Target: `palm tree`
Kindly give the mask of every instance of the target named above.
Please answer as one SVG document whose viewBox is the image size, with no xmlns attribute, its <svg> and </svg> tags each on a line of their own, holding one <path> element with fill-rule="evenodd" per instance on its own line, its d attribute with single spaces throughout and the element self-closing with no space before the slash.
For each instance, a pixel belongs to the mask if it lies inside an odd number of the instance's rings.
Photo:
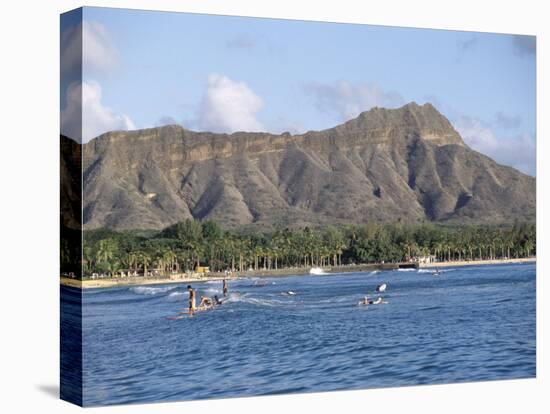
<svg viewBox="0 0 550 414">
<path fill-rule="evenodd" d="M 406 256 L 410 261 L 413 257 L 413 254 L 416 254 L 418 249 L 418 245 L 413 241 L 406 241 L 406 242 L 402 244 L 406 254 Z"/>
<path fill-rule="evenodd" d="M 99 241 L 98 250 L 96 254 L 97 262 L 102 263 L 108 262 L 109 260 L 113 259 L 115 251 L 117 247 L 116 242 L 112 239 L 104 239 Z"/>
<path fill-rule="evenodd" d="M 527 253 L 527 257 L 530 257 L 531 255 L 531 250 L 533 250 L 533 242 L 530 240 L 526 240 L 524 244 L 523 243 L 523 247 L 525 250 L 526 255 Z"/>
<path fill-rule="evenodd" d="M 148 272 L 147 273 L 147 269 L 149 265 L 151 262 L 151 257 L 146 253 L 142 253 L 140 257 L 141 262 L 143 266 L 144 273 L 144 277 L 146 277 Z"/>
<path fill-rule="evenodd" d="M 171 274 L 173 270 L 174 271 L 175 260 L 176 262 L 177 257 L 174 251 L 170 249 L 166 251 L 165 251 L 162 258 L 164 263 L 165 269 L 163 269 L 165 273 L 169 273 L 167 271 L 168 269 Z"/>
</svg>

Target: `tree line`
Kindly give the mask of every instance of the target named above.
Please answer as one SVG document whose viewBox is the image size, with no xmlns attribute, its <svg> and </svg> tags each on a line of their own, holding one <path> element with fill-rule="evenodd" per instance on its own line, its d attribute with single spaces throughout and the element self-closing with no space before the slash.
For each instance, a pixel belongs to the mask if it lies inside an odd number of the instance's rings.
<svg viewBox="0 0 550 414">
<path fill-rule="evenodd" d="M 529 257 L 536 253 L 536 229 L 534 224 L 516 224 L 507 226 L 485 225 L 464 225 L 458 226 L 431 224 L 412 225 L 403 223 L 332 226 L 286 228 L 264 233 L 245 233 L 223 229 L 214 221 L 184 220 L 157 232 L 116 231 L 105 229 L 85 231 L 82 252 L 82 272 L 85 277 L 95 273 L 114 276 L 122 272 L 140 275 L 165 275 L 193 271 L 198 266 L 207 266 L 214 272 L 229 270 L 236 271 L 306 267 L 338 266 L 353 264 L 411 261 L 420 256 L 432 256 L 439 261 L 468 260 Z"/>
</svg>

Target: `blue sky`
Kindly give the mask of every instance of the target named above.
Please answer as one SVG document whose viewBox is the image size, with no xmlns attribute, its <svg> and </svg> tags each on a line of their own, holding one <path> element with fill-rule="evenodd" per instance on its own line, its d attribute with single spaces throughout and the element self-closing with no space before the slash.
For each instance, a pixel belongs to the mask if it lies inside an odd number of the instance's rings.
<svg viewBox="0 0 550 414">
<path fill-rule="evenodd" d="M 334 126 L 374 106 L 397 107 L 411 101 L 433 103 L 453 124 L 470 146 L 504 164 L 510 165 L 535 176 L 536 51 L 534 37 L 525 36 L 265 19 L 97 8 L 84 8 L 82 15 L 83 59 L 82 82 L 74 82 L 67 69 L 61 87 L 62 129 L 70 130 L 71 109 L 71 102 L 81 95 L 83 99 L 83 141 L 88 140 L 108 130 L 143 128 L 176 122 L 190 129 L 223 132 L 242 130 L 297 133 Z M 80 17 L 73 14 L 62 18 L 62 48 L 69 49 L 71 28 L 78 27 Z M 71 56 L 67 51 L 61 62 L 71 62 Z"/>
</svg>

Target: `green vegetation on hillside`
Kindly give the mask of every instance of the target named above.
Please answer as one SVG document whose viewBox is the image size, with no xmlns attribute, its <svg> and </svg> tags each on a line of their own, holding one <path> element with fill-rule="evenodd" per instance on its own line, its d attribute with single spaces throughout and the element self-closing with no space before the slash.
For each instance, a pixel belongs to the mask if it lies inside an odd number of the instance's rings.
<svg viewBox="0 0 550 414">
<path fill-rule="evenodd" d="M 277 269 L 293 267 L 333 266 L 345 264 L 398 262 L 421 256 L 433 255 L 439 260 L 463 260 L 528 257 L 535 254 L 536 240 L 535 224 L 519 224 L 507 226 L 478 225 L 474 226 L 447 226 L 431 224 L 409 225 L 400 222 L 382 225 L 373 224 L 336 227 L 331 225 L 315 228 L 281 229 L 265 234 L 249 234 L 223 230 L 216 222 L 187 220 L 174 224 L 159 232 L 119 232 L 105 229 L 85 231 L 84 237 L 82 269 L 85 277 L 94 273 L 112 275 L 118 274 L 122 271 L 143 275 L 155 270 L 156 274 L 167 275 L 173 272 L 191 271 L 198 265 L 209 266 L 211 271 L 259 269 Z"/>
</svg>

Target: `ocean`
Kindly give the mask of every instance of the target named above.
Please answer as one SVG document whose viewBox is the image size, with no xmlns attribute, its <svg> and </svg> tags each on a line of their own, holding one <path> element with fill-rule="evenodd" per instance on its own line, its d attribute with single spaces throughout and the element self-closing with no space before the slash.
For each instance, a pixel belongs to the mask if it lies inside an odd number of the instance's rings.
<svg viewBox="0 0 550 414">
<path fill-rule="evenodd" d="M 325 391 L 526 378 L 536 376 L 536 281 L 534 264 L 448 267 L 437 277 L 424 268 L 419 270 L 241 279 L 229 282 L 229 294 L 224 304 L 212 310 L 169 320 L 187 308 L 186 284 L 135 286 L 84 290 L 82 294 L 83 402 L 85 406 Z M 201 295 L 222 297 L 221 281 L 194 283 L 199 301 Z M 61 297 L 67 310 L 80 290 L 62 286 Z M 380 295 L 386 303 L 364 307 L 357 304 L 365 296 L 375 299 Z M 75 312 L 67 312 L 61 324 L 77 324 Z M 374 289 L 381 283 L 387 283 L 387 290 L 379 295 Z M 72 369 L 69 358 L 61 368 Z"/>
</svg>

